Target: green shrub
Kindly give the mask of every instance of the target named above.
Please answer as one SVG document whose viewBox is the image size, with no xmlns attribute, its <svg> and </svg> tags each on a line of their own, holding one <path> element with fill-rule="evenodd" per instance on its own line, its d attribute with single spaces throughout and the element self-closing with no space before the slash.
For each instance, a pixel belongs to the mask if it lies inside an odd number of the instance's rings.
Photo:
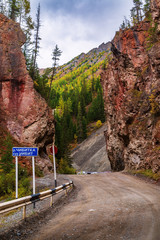
<svg viewBox="0 0 160 240">
<path fill-rule="evenodd" d="M 76 174 L 76 170 L 72 167 L 70 167 L 65 159 L 61 158 L 60 162 L 59 163 L 58 169 L 58 173 L 63 174 Z"/>
<path fill-rule="evenodd" d="M 3 145 L 4 149 L 2 150 L 2 154 L 0 164 L 0 166 L 4 173 L 9 173 L 14 167 L 12 152 L 12 147 L 13 147 L 11 139 L 9 135 L 8 135 L 4 141 Z"/>
<path fill-rule="evenodd" d="M 6 174 L 3 172 L 0 176 L 0 197 L 4 197 L 2 196 L 8 197 L 9 195 L 10 199 L 15 198 L 15 169 L 12 169 L 11 172 L 10 172 Z M 21 197 L 28 195 L 31 193 L 30 188 L 30 181 L 27 175 L 27 174 L 26 170 L 19 166 L 18 189 L 18 196 Z"/>
<path fill-rule="evenodd" d="M 6 173 L 1 173 L 0 178 L 0 197 L 2 197 L 2 196 L 11 194 L 14 190 L 15 192 L 15 170 L 13 170 L 9 173 L 5 174 Z"/>
</svg>

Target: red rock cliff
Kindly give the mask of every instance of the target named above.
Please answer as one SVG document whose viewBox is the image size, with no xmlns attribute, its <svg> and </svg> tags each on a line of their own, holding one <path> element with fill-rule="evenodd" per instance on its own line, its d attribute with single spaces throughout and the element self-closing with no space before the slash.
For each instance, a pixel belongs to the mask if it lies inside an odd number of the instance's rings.
<svg viewBox="0 0 160 240">
<path fill-rule="evenodd" d="M 135 169 L 151 169 L 155 172 L 160 171 L 160 42 L 157 28 L 157 35 L 154 44 L 150 44 L 150 50 L 148 50 L 147 39 L 150 26 L 150 22 L 142 22 L 139 25 L 127 30 L 118 32 L 112 42 L 112 50 L 113 56 L 106 70 L 102 74 L 102 81 L 104 93 L 105 108 L 108 128 L 105 133 L 107 150 L 111 164 L 112 170 Z M 159 27 L 160 13 L 160 6 L 159 1 L 153 0 L 151 3 L 154 22 L 157 22 Z"/>
<path fill-rule="evenodd" d="M 1 101 L 0 107 L 1 115 L 0 119 L 2 125 L 7 126 L 8 130 L 15 139 L 23 145 L 28 146 L 39 146 L 40 153 L 46 151 L 47 144 L 51 143 L 53 139 L 54 131 L 54 123 L 51 109 L 49 109 L 46 103 L 39 94 L 35 91 L 33 86 L 33 82 L 29 75 L 27 71 L 24 57 L 21 51 L 21 47 L 25 41 L 25 37 L 18 24 L 6 18 L 4 15 L 0 14 L 0 103 Z M 43 167 L 45 167 L 43 163 Z"/>
</svg>

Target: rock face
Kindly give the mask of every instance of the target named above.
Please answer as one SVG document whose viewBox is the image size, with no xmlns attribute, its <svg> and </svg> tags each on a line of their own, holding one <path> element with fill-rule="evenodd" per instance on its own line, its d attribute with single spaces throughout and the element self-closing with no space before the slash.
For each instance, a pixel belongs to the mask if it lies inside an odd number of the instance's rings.
<svg viewBox="0 0 160 240">
<path fill-rule="evenodd" d="M 28 146 L 35 146 L 39 147 L 40 154 L 46 152 L 46 146 L 51 143 L 52 143 L 54 134 L 54 121 L 51 109 L 49 109 L 46 103 L 42 98 L 34 89 L 33 82 L 29 75 L 27 71 L 24 57 L 21 51 L 21 47 L 25 41 L 25 37 L 18 24 L 7 18 L 4 15 L 0 14 L 0 100 L 1 124 L 7 127 L 8 130 L 15 139 L 23 145 Z M 40 164 L 47 170 L 46 166 L 48 163 L 44 164 Z M 49 168 L 51 165 L 49 162 Z"/>
<path fill-rule="evenodd" d="M 130 29 L 118 32 L 112 42 L 112 49 L 113 56 L 106 70 L 102 74 L 102 82 L 104 93 L 105 108 L 107 123 L 107 129 L 105 133 L 108 156 L 113 170 L 134 169 L 151 169 L 155 172 L 160 171 L 160 43 L 157 29 L 156 37 L 154 40 L 148 39 L 148 30 L 150 27 L 150 22 L 143 22 L 138 25 Z M 151 1 L 153 19 L 159 26 L 160 14 L 160 7 L 159 0 Z"/>
<path fill-rule="evenodd" d="M 77 171 L 94 172 L 99 172 L 110 171 L 111 169 L 106 150 L 104 134 L 106 127 L 105 125 L 101 127 L 101 128 L 94 132 L 85 140 L 77 147 L 73 150 L 71 156 L 73 160 L 73 166 Z"/>
<path fill-rule="evenodd" d="M 152 0 L 151 3 L 151 7 L 153 22 L 156 23 L 154 22 L 158 23 L 158 30 L 160 30 L 160 1 L 158 0 Z"/>
</svg>

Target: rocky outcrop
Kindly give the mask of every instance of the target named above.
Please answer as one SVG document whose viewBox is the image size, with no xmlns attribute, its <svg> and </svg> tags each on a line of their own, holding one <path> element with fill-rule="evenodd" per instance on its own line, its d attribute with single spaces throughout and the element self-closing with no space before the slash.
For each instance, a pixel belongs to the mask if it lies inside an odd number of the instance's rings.
<svg viewBox="0 0 160 240">
<path fill-rule="evenodd" d="M 39 152 L 44 154 L 46 151 L 46 146 L 51 143 L 52 143 L 54 134 L 54 122 L 51 109 L 49 109 L 45 101 L 34 89 L 33 82 L 28 73 L 26 68 L 25 59 L 21 51 L 21 47 L 25 41 L 25 37 L 18 24 L 7 18 L 4 15 L 0 14 L 0 100 L 1 104 L 0 105 L 1 119 L 1 125 L 7 126 L 8 130 L 15 139 L 23 145 L 28 146 L 35 146 L 39 147 Z M 50 168 L 51 166 L 49 161 L 42 167 L 47 169 L 47 163 Z"/>
<path fill-rule="evenodd" d="M 157 35 L 153 43 L 149 35 L 148 39 L 148 30 L 150 27 L 150 22 L 143 22 L 138 25 L 128 30 L 118 32 L 112 42 L 112 50 L 113 56 L 106 70 L 102 74 L 102 82 L 104 93 L 105 108 L 107 123 L 107 129 L 105 133 L 108 156 L 113 170 L 134 169 L 151 169 L 155 172 L 160 171 L 160 43 L 157 29 Z M 159 22 L 159 1 L 152 1 L 152 12 L 154 21 Z"/>
</svg>

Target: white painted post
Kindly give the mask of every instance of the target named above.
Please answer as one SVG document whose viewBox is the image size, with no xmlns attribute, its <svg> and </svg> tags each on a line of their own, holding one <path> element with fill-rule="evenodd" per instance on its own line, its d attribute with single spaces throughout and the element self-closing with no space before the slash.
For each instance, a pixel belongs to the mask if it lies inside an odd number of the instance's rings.
<svg viewBox="0 0 160 240">
<path fill-rule="evenodd" d="M 16 175 L 16 199 L 18 199 L 18 158 L 17 155 L 15 160 L 17 161 L 15 161 Z"/>
<path fill-rule="evenodd" d="M 54 170 L 54 177 L 55 183 L 55 187 L 57 187 L 57 183 L 56 174 L 56 166 L 55 155 L 54 146 L 54 142 L 53 145 L 53 156 Z"/>
<path fill-rule="evenodd" d="M 34 157 L 32 157 L 32 165 L 33 179 L 33 194 L 35 194 L 35 164 Z"/>
</svg>

